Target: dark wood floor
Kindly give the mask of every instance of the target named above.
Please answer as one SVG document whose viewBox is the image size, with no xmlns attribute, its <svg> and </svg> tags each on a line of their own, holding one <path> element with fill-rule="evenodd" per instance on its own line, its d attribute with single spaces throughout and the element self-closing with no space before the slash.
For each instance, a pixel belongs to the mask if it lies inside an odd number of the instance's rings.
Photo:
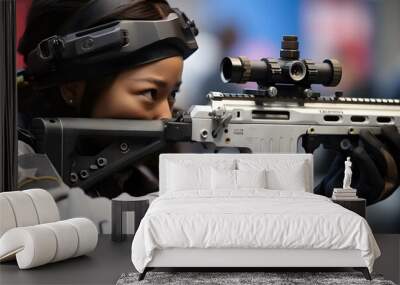
<svg viewBox="0 0 400 285">
<path fill-rule="evenodd" d="M 130 258 L 132 236 L 123 242 L 119 243 L 111 242 L 111 235 L 101 235 L 96 250 L 86 256 L 83 256 L 26 270 L 19 270 L 16 262 L 9 262 L 0 264 L 0 285 L 17 284 L 115 284 L 121 275 L 123 273 L 135 271 Z"/>
<path fill-rule="evenodd" d="M 16 262 L 0 263 L 0 285 L 23 284 L 115 284 L 121 274 L 135 271 L 131 261 L 131 248 L 132 236 L 128 237 L 125 241 L 119 243 L 111 242 L 111 235 L 103 235 L 99 237 L 99 241 L 97 249 L 88 255 L 43 266 L 27 270 L 19 270 Z M 400 246 L 400 235 L 375 235 L 376 239 L 382 252 L 382 257 L 377 260 L 375 264 L 374 272 L 384 275 L 385 279 L 391 280 L 398 284 L 400 280 Z M 295 271 L 299 270 L 312 271 L 319 271 L 320 269 L 293 269 L 271 269 L 271 271 Z M 322 269 L 320 271 L 346 271 L 352 269 L 336 268 Z"/>
</svg>

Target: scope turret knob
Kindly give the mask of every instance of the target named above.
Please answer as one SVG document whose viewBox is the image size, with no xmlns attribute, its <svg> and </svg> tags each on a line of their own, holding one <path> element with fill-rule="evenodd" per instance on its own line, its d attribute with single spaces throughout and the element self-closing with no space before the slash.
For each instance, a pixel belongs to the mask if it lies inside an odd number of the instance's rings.
<svg viewBox="0 0 400 285">
<path fill-rule="evenodd" d="M 289 37 L 289 40 L 287 36 L 285 36 L 284 35 L 283 40 L 281 43 L 281 48 L 287 50 L 285 49 L 293 50 L 297 50 L 299 48 L 299 44 L 296 36 Z"/>
<path fill-rule="evenodd" d="M 300 56 L 299 47 L 297 36 L 291 35 L 285 35 L 287 36 L 283 36 L 283 39 L 281 43 L 280 57 L 284 60 L 295 60 L 299 59 Z"/>
<path fill-rule="evenodd" d="M 295 35 L 284 35 L 283 37 L 283 41 L 297 41 L 298 39 L 299 38 Z"/>
</svg>

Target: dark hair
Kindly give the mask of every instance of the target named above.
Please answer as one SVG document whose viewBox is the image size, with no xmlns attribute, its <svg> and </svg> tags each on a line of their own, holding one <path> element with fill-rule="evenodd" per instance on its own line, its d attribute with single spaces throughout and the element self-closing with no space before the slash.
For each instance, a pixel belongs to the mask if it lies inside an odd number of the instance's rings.
<svg viewBox="0 0 400 285">
<path fill-rule="evenodd" d="M 90 116 L 91 110 L 99 93 L 111 85 L 116 75 L 110 75 L 100 79 L 86 81 L 85 93 L 83 96 L 80 108 L 77 110 L 67 105 L 61 97 L 59 88 L 55 87 L 40 91 L 34 90 L 28 84 L 22 84 L 18 86 L 20 112 L 28 113 L 32 116 Z M 24 33 L 19 43 L 18 52 L 23 55 L 25 63 L 30 52 L 44 39 L 56 34 L 63 24 L 81 8 L 87 4 L 90 0 L 33 0 L 32 4 L 27 17 L 26 28 Z M 159 20 L 165 18 L 172 10 L 169 5 L 165 0 L 132 0 L 131 4 L 125 5 L 99 20 L 95 25 L 101 24 L 115 20 Z"/>
</svg>

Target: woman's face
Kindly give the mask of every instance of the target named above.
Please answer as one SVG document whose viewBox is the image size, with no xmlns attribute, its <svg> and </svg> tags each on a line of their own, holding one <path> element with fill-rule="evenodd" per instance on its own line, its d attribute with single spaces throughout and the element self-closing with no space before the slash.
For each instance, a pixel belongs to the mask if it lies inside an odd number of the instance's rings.
<svg viewBox="0 0 400 285">
<path fill-rule="evenodd" d="M 158 119 L 171 118 L 171 111 L 174 100 L 175 92 L 177 92 L 181 83 L 181 79 L 183 67 L 183 58 L 176 56 L 124 71 L 118 75 L 109 88 L 101 94 L 96 102 L 92 112 L 92 117 L 101 118 L 116 118 L 147 119 L 147 120 Z"/>
</svg>

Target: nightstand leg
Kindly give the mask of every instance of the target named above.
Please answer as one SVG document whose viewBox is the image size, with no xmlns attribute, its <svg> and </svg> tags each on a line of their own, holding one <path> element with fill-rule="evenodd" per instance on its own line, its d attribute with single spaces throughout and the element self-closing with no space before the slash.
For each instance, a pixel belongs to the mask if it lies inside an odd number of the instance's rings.
<svg viewBox="0 0 400 285">
<path fill-rule="evenodd" d="M 146 267 L 143 272 L 139 274 L 138 281 L 140 281 L 144 279 L 146 274 L 148 270 Z"/>
<path fill-rule="evenodd" d="M 356 269 L 354 270 L 360 271 L 362 272 L 365 278 L 365 279 L 370 280 L 372 280 L 371 276 L 367 267 L 357 267 L 353 269 Z"/>
<path fill-rule="evenodd" d="M 123 214 L 122 207 L 122 202 L 120 201 L 112 201 L 112 240 L 115 241 L 120 242 L 123 240 L 122 235 L 122 212 Z"/>
</svg>

